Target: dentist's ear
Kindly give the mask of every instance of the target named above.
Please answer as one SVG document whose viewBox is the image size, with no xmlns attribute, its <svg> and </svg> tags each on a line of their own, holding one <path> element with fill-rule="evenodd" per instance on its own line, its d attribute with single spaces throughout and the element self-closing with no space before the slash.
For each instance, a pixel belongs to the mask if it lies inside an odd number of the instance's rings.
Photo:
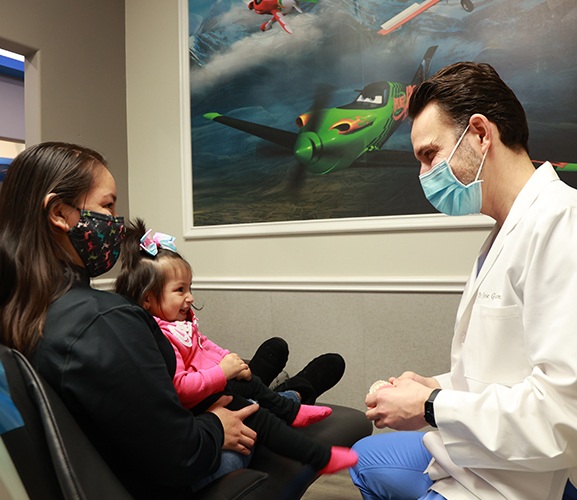
<svg viewBox="0 0 577 500">
<path fill-rule="evenodd" d="M 494 133 L 498 133 L 496 126 L 488 120 L 486 116 L 477 113 L 477 114 L 472 115 L 469 121 L 470 130 L 475 137 L 474 143 L 481 148 L 481 153 L 484 154 L 488 151 L 495 137 Z"/>
<path fill-rule="evenodd" d="M 48 217 L 51 224 L 56 228 L 60 229 L 65 232 L 68 232 L 70 228 L 68 221 L 68 217 L 71 211 L 71 207 L 63 202 L 59 201 L 58 196 L 54 193 L 50 193 L 44 198 L 43 205 L 44 209 L 48 209 Z"/>
</svg>

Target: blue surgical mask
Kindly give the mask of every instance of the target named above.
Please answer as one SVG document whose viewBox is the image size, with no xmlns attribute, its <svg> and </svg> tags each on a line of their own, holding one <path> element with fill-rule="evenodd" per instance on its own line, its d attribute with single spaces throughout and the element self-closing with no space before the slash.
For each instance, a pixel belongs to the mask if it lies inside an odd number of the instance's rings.
<svg viewBox="0 0 577 500">
<path fill-rule="evenodd" d="M 445 159 L 433 166 L 431 170 L 419 176 L 420 181 L 425 195 L 431 204 L 439 211 L 448 215 L 460 215 L 477 214 L 481 212 L 482 204 L 482 192 L 481 185 L 482 181 L 479 178 L 488 150 L 485 152 L 478 171 L 475 180 L 466 186 L 456 178 L 450 166 L 450 161 L 469 128 L 469 124 L 457 142 L 448 159 Z"/>
</svg>

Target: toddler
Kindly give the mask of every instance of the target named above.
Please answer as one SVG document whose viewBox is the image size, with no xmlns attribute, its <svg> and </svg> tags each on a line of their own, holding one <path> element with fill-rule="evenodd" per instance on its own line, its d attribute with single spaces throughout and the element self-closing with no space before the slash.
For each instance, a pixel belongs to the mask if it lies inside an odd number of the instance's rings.
<svg viewBox="0 0 577 500">
<path fill-rule="evenodd" d="M 147 231 L 142 220 L 138 219 L 128 229 L 123 244 L 121 257 L 122 269 L 116 281 L 116 291 L 132 299 L 152 314 L 163 332 L 174 347 L 177 364 L 173 382 L 182 404 L 196 413 L 205 411 L 224 394 L 231 394 L 234 398 L 227 408 L 235 410 L 257 401 L 260 409 L 245 419 L 245 424 L 257 432 L 259 442 L 279 454 L 309 464 L 320 474 L 330 474 L 357 464 L 357 454 L 348 448 L 332 447 L 316 442 L 294 429 L 320 421 L 329 416 L 332 410 L 323 406 L 306 405 L 276 393 L 263 384 L 258 377 L 252 375 L 248 365 L 237 355 L 216 345 L 199 332 L 197 320 L 192 310 L 193 298 L 190 290 L 192 275 L 190 264 L 178 254 L 172 237 L 158 233 L 151 237 L 151 231 Z"/>
</svg>

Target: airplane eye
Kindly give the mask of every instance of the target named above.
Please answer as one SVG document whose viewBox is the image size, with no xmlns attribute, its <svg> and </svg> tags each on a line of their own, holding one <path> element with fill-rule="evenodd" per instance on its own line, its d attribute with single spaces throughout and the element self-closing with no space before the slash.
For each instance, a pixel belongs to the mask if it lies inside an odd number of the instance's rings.
<svg viewBox="0 0 577 500">
<path fill-rule="evenodd" d="M 339 123 L 332 127 L 333 129 L 337 129 L 340 133 L 346 133 L 349 129 L 350 131 L 351 125 L 348 123 Z"/>
<path fill-rule="evenodd" d="M 369 126 L 373 123 L 370 119 L 366 119 L 358 116 L 354 119 L 344 119 L 339 121 L 332 125 L 331 130 L 337 130 L 339 134 L 351 134 L 361 130 Z"/>
<path fill-rule="evenodd" d="M 305 114 L 301 114 L 296 120 L 296 123 L 297 127 L 302 128 L 309 122 L 310 118 L 310 114 L 306 113 Z"/>
</svg>

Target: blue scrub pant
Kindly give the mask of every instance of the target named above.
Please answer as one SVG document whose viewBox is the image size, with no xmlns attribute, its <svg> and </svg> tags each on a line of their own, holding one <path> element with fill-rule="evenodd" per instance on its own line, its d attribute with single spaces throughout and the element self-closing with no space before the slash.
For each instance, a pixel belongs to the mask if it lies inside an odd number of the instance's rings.
<svg viewBox="0 0 577 500">
<path fill-rule="evenodd" d="M 359 454 L 358 464 L 349 470 L 353 482 L 360 491 L 364 500 L 441 500 L 445 498 L 434 491 L 427 491 L 433 482 L 425 471 L 432 457 L 422 442 L 423 432 L 390 432 L 367 437 L 357 442 L 352 448 Z"/>
</svg>

